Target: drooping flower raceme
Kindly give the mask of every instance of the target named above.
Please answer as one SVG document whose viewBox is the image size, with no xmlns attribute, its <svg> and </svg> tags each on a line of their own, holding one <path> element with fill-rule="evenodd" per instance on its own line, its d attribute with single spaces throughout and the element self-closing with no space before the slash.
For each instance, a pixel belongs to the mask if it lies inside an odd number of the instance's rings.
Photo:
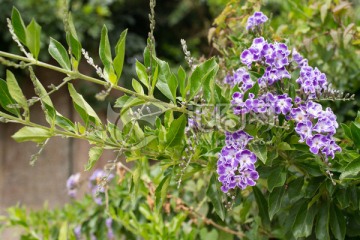
<svg viewBox="0 0 360 240">
<path fill-rule="evenodd" d="M 248 186 L 254 186 L 256 181 L 259 176 L 256 170 L 254 165 L 257 160 L 256 155 L 252 152 L 246 148 L 249 141 L 254 138 L 242 130 L 231 133 L 226 131 L 226 138 L 225 140 L 226 144 L 219 155 L 217 166 L 217 172 L 219 176 L 218 180 L 222 183 L 221 191 L 226 192 L 237 187 L 244 189 Z"/>
<path fill-rule="evenodd" d="M 330 108 L 324 109 L 316 100 L 330 88 L 325 75 L 319 69 L 308 66 L 308 60 L 303 57 L 294 49 L 290 51 L 285 43 L 278 42 L 272 43 L 260 37 L 254 39 L 250 47 L 241 53 L 240 60 L 246 67 L 241 67 L 232 73 L 227 75 L 224 82 L 232 87 L 237 86 L 239 91 L 233 93 L 231 102 L 234 114 L 243 116 L 250 113 L 260 117 L 277 119 L 280 114 L 287 120 L 295 122 L 295 131 L 300 137 L 299 141 L 308 145 L 311 153 L 322 156 L 327 162 L 329 158 L 334 158 L 336 152 L 342 151 L 333 137 L 338 127 L 335 115 Z M 243 189 L 247 186 L 253 186 L 259 176 L 255 169 L 256 155 L 246 148 L 252 137 L 242 130 L 232 133 L 226 132 L 225 145 L 219 155 L 217 170 L 222 187 L 222 191 L 226 192 L 237 187 Z M 282 82 L 287 79 L 291 80 L 292 75 L 290 74 L 293 69 L 300 69 L 299 77 L 293 80 L 294 84 L 298 84 L 298 90 L 289 95 L 283 87 Z M 267 17 L 260 12 L 256 13 L 248 19 L 247 30 L 252 29 L 266 21 Z M 258 79 L 253 79 L 249 71 L 254 67 L 258 68 L 260 65 L 265 71 Z M 256 94 L 247 92 L 257 83 L 260 89 Z"/>
</svg>

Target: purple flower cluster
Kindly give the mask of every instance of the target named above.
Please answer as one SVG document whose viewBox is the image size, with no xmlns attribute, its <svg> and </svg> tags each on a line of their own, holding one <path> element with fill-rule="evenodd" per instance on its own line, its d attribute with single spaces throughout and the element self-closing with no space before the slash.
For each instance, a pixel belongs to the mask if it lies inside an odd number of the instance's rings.
<svg viewBox="0 0 360 240">
<path fill-rule="evenodd" d="M 256 181 L 259 177 L 258 173 L 255 168 L 255 163 L 257 159 L 255 154 L 246 148 L 246 146 L 253 137 L 241 130 L 231 133 L 226 131 L 226 140 L 225 138 L 226 145 L 222 149 L 217 164 L 217 172 L 219 176 L 218 180 L 222 183 L 221 191 L 226 192 L 237 187 L 244 189 L 248 186 L 254 186 Z"/>
<path fill-rule="evenodd" d="M 94 201 L 99 205 L 103 204 L 102 203 L 102 197 L 100 193 L 104 193 L 105 191 L 104 185 L 103 187 L 102 185 L 102 180 L 103 182 L 105 178 L 107 182 L 108 181 L 111 181 L 114 177 L 114 175 L 112 174 L 108 174 L 104 171 L 100 169 L 96 169 L 93 173 L 89 179 L 89 187 L 91 191 Z"/>
<path fill-rule="evenodd" d="M 246 28 L 248 30 L 253 30 L 255 27 L 260 25 L 264 23 L 268 20 L 268 17 L 261 12 L 255 12 L 253 15 L 248 18 Z"/>
<path fill-rule="evenodd" d="M 326 158 L 334 158 L 336 152 L 341 151 L 341 149 L 335 142 L 333 135 L 335 134 L 338 127 L 338 123 L 336 121 L 336 117 L 330 108 L 326 108 L 326 110 L 323 110 L 321 105 L 312 101 L 309 101 L 305 104 L 299 104 L 298 107 L 292 109 L 290 113 L 290 118 L 295 120 L 296 124 L 295 131 L 299 134 L 300 138 L 300 142 L 305 142 L 310 147 L 310 151 L 314 154 L 319 154 L 320 151 Z"/>
<path fill-rule="evenodd" d="M 231 102 L 234 114 L 243 116 L 250 113 L 260 117 L 271 117 L 266 120 L 277 119 L 279 114 L 285 116 L 285 120 L 294 121 L 296 125 L 295 131 L 300 137 L 299 142 L 304 142 L 310 147 L 310 151 L 314 154 L 323 156 L 326 162 L 329 158 L 334 158 L 336 152 L 342 151 L 335 141 L 334 136 L 338 127 L 335 115 L 329 107 L 323 110 L 322 106 L 314 101 L 327 89 L 329 85 L 325 74 L 308 65 L 308 61 L 295 50 L 290 51 L 285 43 L 269 43 L 262 36 L 254 39 L 250 47 L 242 52 L 240 58 L 241 62 L 249 68 L 255 67 L 257 71 L 260 67 L 264 69 L 264 74 L 257 79 L 260 89 L 256 94 L 248 92 L 255 84 L 246 68 L 242 67 L 237 70 L 231 75 L 226 76 L 224 82 L 232 87 L 239 86 L 239 91 L 233 93 Z M 226 133 L 226 145 L 219 155 L 217 171 L 219 175 L 219 180 L 222 184 L 222 191 L 226 192 L 238 186 L 242 189 L 249 185 L 254 185 L 259 176 L 255 169 L 256 155 L 246 148 L 247 142 L 253 138 L 242 130 L 234 133 Z M 291 79 L 290 69 L 300 68 L 300 74 L 296 81 L 299 87 L 298 96 L 290 97 L 283 88 L 282 79 Z M 247 28 L 251 29 L 268 19 L 260 11 L 249 18 Z"/>
</svg>

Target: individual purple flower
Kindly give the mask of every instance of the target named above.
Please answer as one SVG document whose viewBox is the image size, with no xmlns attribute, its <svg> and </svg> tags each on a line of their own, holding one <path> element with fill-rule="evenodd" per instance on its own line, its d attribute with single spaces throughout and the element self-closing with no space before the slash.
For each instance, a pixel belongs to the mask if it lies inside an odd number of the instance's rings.
<svg viewBox="0 0 360 240">
<path fill-rule="evenodd" d="M 249 168 L 241 168 L 243 169 L 239 169 L 239 173 L 237 181 L 237 186 L 241 188 L 241 189 L 245 189 L 248 186 L 255 186 L 256 184 L 256 180 L 258 180 L 259 176 L 258 172 L 256 170 Z"/>
<path fill-rule="evenodd" d="M 304 58 L 303 57 L 300 53 L 299 54 L 295 48 L 292 51 L 292 61 L 296 63 L 300 67 L 307 66 L 308 64 L 308 60 Z"/>
<path fill-rule="evenodd" d="M 267 16 L 265 15 L 261 12 L 255 12 L 253 15 L 248 18 L 246 28 L 247 30 L 251 30 L 255 28 L 255 27 L 260 25 L 264 23 L 268 20 Z"/>
<path fill-rule="evenodd" d="M 239 92 L 235 92 L 232 97 L 232 99 L 231 103 L 233 106 L 233 111 L 235 115 L 240 115 L 248 112 L 250 111 L 246 108 L 245 103 L 243 100 L 243 94 Z"/>
<path fill-rule="evenodd" d="M 306 112 L 301 108 L 299 107 L 297 108 L 292 108 L 290 112 L 291 119 L 293 119 L 297 122 L 302 122 L 307 121 L 307 116 Z"/>
<path fill-rule="evenodd" d="M 275 112 L 276 114 L 280 114 L 281 113 L 285 115 L 290 112 L 290 111 L 292 107 L 292 99 L 286 94 L 282 94 L 284 95 L 280 95 L 277 97 L 277 101 L 275 103 Z"/>
<path fill-rule="evenodd" d="M 318 103 L 316 103 L 312 101 L 308 101 L 306 105 L 306 111 L 309 116 L 313 118 L 317 118 L 321 115 L 323 111 L 322 110 L 322 106 Z"/>
<path fill-rule="evenodd" d="M 319 150 L 327 144 L 328 140 L 326 136 L 319 134 L 317 134 L 311 137 L 307 138 L 306 143 L 310 148 L 310 151 L 314 154 L 318 154 Z"/>
<path fill-rule="evenodd" d="M 322 118 L 318 120 L 313 129 L 313 131 L 315 131 L 319 133 L 329 133 L 330 135 L 334 135 L 336 131 L 336 129 L 333 125 L 331 120 L 326 118 Z"/>
<path fill-rule="evenodd" d="M 224 83 L 225 83 L 231 86 L 235 86 L 235 83 L 233 75 L 229 74 L 228 73 L 224 79 Z"/>
<path fill-rule="evenodd" d="M 329 157 L 333 159 L 335 157 L 335 153 L 337 152 L 341 152 L 341 148 L 337 145 L 333 139 L 329 140 L 327 144 L 326 144 L 322 150 L 322 153 L 326 155 L 325 156 L 329 158 Z"/>
<path fill-rule="evenodd" d="M 244 92 L 251 88 L 254 84 L 255 83 L 251 80 L 250 75 L 245 68 L 244 69 L 243 67 L 236 70 L 233 76 L 234 82 L 234 84 L 238 84 L 241 85 L 241 88 L 243 92 Z"/>
<path fill-rule="evenodd" d="M 255 61 L 256 61 L 256 56 L 254 50 L 250 49 L 247 49 L 243 51 L 240 57 L 241 61 L 243 64 L 247 65 L 248 68 L 250 68 L 252 63 Z"/>
<path fill-rule="evenodd" d="M 252 44 L 249 49 L 254 55 L 254 60 L 256 61 L 260 60 L 260 59 L 263 55 L 262 56 L 262 51 L 265 45 L 267 44 L 263 37 L 258 37 L 260 38 L 255 38 L 252 43 Z"/>
<path fill-rule="evenodd" d="M 243 130 L 239 130 L 237 131 L 232 133 L 230 132 L 226 132 L 225 135 L 225 142 L 227 146 L 233 146 L 237 148 L 243 149 L 247 145 L 249 141 L 253 139 L 253 137 L 248 134 L 244 131 Z"/>
<path fill-rule="evenodd" d="M 300 122 L 296 124 L 295 130 L 299 135 L 301 139 L 300 138 L 300 142 L 304 142 L 307 139 L 312 137 L 312 130 L 313 126 L 311 121 L 307 120 L 307 121 Z"/>
<path fill-rule="evenodd" d="M 254 169 L 254 164 L 257 160 L 256 156 L 254 153 L 247 149 L 246 149 L 239 151 L 236 155 L 236 159 L 237 159 L 240 165 L 239 167 L 241 168 L 245 168 L 245 167 L 250 169 Z"/>
<path fill-rule="evenodd" d="M 66 187 L 68 192 L 68 194 L 71 198 L 75 198 L 76 196 L 78 186 L 79 188 L 80 177 L 80 173 L 76 173 L 76 174 L 71 175 L 68 179 L 66 183 Z"/>
</svg>

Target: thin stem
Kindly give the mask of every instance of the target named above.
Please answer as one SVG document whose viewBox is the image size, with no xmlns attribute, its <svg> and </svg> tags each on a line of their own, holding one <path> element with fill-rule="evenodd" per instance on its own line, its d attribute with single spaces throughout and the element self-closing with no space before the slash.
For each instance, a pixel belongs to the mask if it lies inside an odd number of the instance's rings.
<svg viewBox="0 0 360 240">
<path fill-rule="evenodd" d="M 63 69 L 59 67 L 39 61 L 34 59 L 30 59 L 25 57 L 9 53 L 0 51 L 0 57 L 10 58 L 30 63 L 36 66 L 42 67 L 65 74 L 73 78 L 78 78 L 90 82 L 104 86 L 108 86 L 108 83 L 98 79 L 79 73 L 81 72 Z M 167 108 L 176 111 L 188 114 L 188 112 L 185 107 L 179 107 L 176 105 L 171 103 L 167 103 L 153 97 L 138 93 L 130 90 L 123 87 L 114 85 L 112 88 L 120 91 L 137 97 L 150 102 L 158 103 Z"/>
</svg>

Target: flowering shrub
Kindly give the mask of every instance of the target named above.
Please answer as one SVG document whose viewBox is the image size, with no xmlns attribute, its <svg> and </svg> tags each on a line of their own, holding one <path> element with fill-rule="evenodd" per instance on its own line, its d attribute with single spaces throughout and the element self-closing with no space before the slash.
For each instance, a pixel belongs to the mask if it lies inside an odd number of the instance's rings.
<svg viewBox="0 0 360 240">
<path fill-rule="evenodd" d="M 233 42 L 225 45 L 224 54 L 200 61 L 192 57 L 185 41 L 181 42 L 188 65 L 187 71 L 180 65 L 174 73 L 167 62 L 156 57 L 154 32 L 155 24 L 154 1 L 150 1 L 151 10 L 149 39 L 142 59 L 137 60 L 135 66 L 137 77 L 131 80 L 132 89 L 118 86 L 125 58 L 127 30 L 122 32 L 116 45 L 112 50 L 106 25 L 102 30 L 99 48 L 100 63 L 96 63 L 87 51 L 81 47 L 70 13 L 66 15 L 65 27 L 67 47 L 52 38 L 48 50 L 59 66 L 42 62 L 38 59 L 41 27 L 34 20 L 26 27 L 15 7 L 8 23 L 13 39 L 25 56 L 0 52 L 3 65 L 28 69 L 38 97 L 26 99 L 12 72 L 8 69 L 6 81 L 2 80 L 0 86 L 4 94 L 0 98 L 2 120 L 26 125 L 12 136 L 17 141 L 34 141 L 44 148 L 49 138 L 59 136 L 83 139 L 92 145 L 86 170 L 91 170 L 105 148 L 117 152 L 117 158 L 110 161 L 104 170 L 95 170 L 89 180 L 89 195 L 79 202 L 75 201 L 55 214 L 45 228 L 40 227 L 41 218 L 52 214 L 47 211 L 40 214 L 38 222 L 27 219 L 24 208 L 10 208 L 7 224 L 22 224 L 31 238 L 60 238 L 68 235 L 75 239 L 87 238 L 112 239 L 123 237 L 134 240 L 140 236 L 145 239 L 215 239 L 225 237 L 229 239 L 242 238 L 247 239 L 272 238 L 291 239 L 295 238 L 340 239 L 359 236 L 360 225 L 356 219 L 360 216 L 358 196 L 360 192 L 358 185 L 360 169 L 360 114 L 351 124 L 338 124 L 334 112 L 323 104 L 325 100 L 349 101 L 354 98 L 333 90 L 324 73 L 310 66 L 309 62 L 284 39 L 271 40 L 267 28 L 271 21 L 259 10 L 240 23 L 241 37 L 235 37 L 230 31 L 228 39 Z M 104 86 L 104 90 L 96 96 L 102 101 L 113 91 L 121 91 L 124 95 L 117 99 L 108 115 L 108 121 L 104 124 L 90 105 L 70 82 L 79 79 Z M 66 85 L 75 107 L 83 122 L 74 122 L 59 113 L 52 104 L 50 94 Z M 66 74 L 63 82 L 49 91 L 45 89 L 32 70 L 36 65 Z M 30 121 L 30 106 L 38 102 L 42 105 L 48 126 L 40 125 Z M 70 197 L 74 198 L 82 181 L 79 174 L 73 174 L 66 184 Z M 98 77 L 87 76 L 78 71 L 78 65 L 82 58 L 93 68 Z M 135 163 L 131 170 L 120 161 L 120 155 Z M 231 1 L 226 9 L 235 9 Z"/>
</svg>

